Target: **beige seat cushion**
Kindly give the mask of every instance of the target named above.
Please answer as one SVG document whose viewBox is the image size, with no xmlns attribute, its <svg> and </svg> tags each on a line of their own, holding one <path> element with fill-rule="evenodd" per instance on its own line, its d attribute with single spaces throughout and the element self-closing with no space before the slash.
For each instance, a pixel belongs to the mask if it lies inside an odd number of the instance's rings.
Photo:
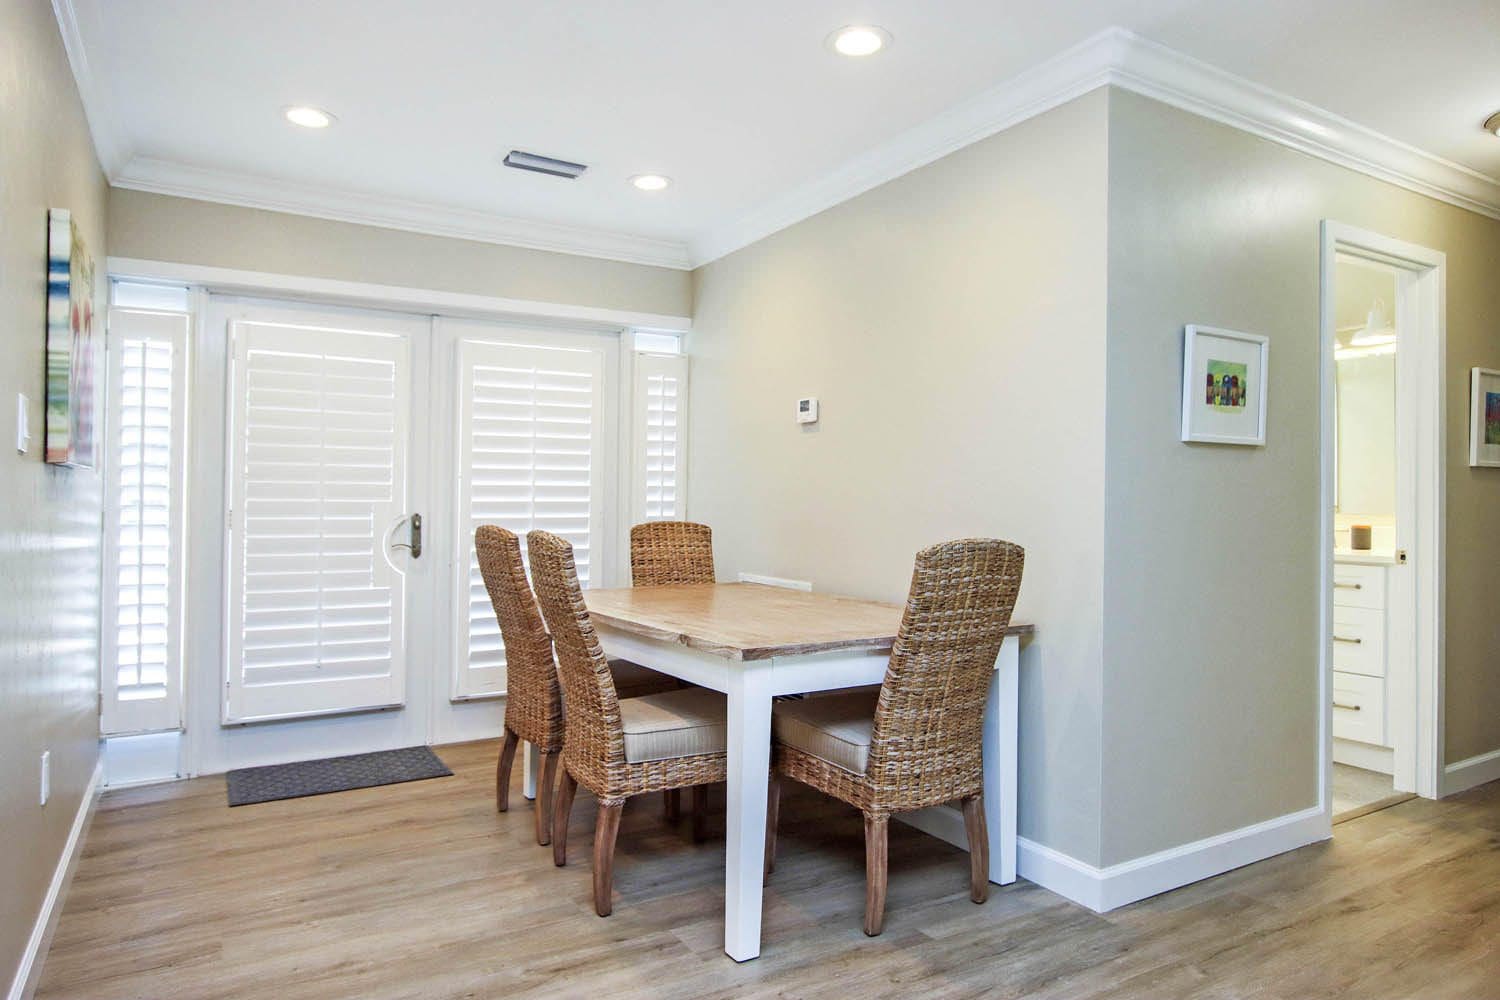
<svg viewBox="0 0 1500 1000">
<path fill-rule="evenodd" d="M 832 694 L 811 696 L 800 700 L 778 701 L 773 707 L 772 731 L 775 741 L 815 756 L 855 773 L 865 773 L 868 765 L 875 711 L 880 689 L 876 687 Z"/>
<path fill-rule="evenodd" d="M 632 763 L 725 752 L 727 747 L 726 700 L 722 693 L 700 688 L 689 688 L 622 700 L 619 703 L 626 759 Z"/>
</svg>

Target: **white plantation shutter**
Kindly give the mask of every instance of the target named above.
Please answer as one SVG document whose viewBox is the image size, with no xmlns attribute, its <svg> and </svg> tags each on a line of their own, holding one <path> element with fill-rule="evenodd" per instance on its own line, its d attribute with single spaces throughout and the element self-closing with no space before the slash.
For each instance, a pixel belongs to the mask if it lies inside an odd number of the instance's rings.
<svg viewBox="0 0 1500 1000">
<path fill-rule="evenodd" d="M 188 315 L 113 308 L 109 318 L 109 425 L 101 643 L 101 732 L 107 735 L 170 730 L 181 727 L 183 536 L 183 489 Z"/>
<path fill-rule="evenodd" d="M 685 435 L 687 394 L 687 357 L 645 354 L 636 357 L 634 438 L 635 488 L 633 511 L 635 521 L 684 519 L 686 515 Z"/>
<path fill-rule="evenodd" d="M 408 342 L 405 336 L 374 329 L 340 329 L 238 320 L 233 323 L 229 593 L 229 655 L 224 721 L 238 722 L 402 705 L 405 688 L 405 580 L 389 558 L 388 539 L 405 512 L 409 393 Z"/>
<path fill-rule="evenodd" d="M 602 539 L 602 466 L 603 356 L 600 350 L 548 348 L 463 340 L 459 347 L 459 486 L 455 561 L 456 613 L 455 699 L 495 696 L 505 692 L 505 656 L 497 621 L 480 573 L 473 542 L 476 527 L 493 523 L 520 535 L 524 554 L 526 533 L 536 527 L 550 531 L 572 542 L 581 584 L 587 588 L 595 576 Z"/>
</svg>

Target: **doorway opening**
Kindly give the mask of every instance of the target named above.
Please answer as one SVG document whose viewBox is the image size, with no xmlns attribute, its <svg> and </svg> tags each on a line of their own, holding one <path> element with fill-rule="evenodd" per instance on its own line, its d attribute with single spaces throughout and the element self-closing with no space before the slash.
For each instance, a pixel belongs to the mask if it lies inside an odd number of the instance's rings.
<svg viewBox="0 0 1500 1000">
<path fill-rule="evenodd" d="M 1322 252 L 1322 432 L 1323 566 L 1320 696 L 1322 803 L 1331 823 L 1352 819 L 1416 795 L 1439 796 L 1442 764 L 1442 579 L 1444 254 L 1332 222 L 1324 222 Z"/>
</svg>

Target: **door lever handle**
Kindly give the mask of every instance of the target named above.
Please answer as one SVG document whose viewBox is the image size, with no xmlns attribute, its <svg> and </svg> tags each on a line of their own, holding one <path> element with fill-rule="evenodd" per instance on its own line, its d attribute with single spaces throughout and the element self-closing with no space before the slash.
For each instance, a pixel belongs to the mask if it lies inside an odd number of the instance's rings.
<svg viewBox="0 0 1500 1000">
<path fill-rule="evenodd" d="M 402 519 L 409 523 L 409 543 L 394 542 L 390 547 L 407 549 L 413 558 L 419 558 L 422 553 L 422 516 L 418 513 L 414 513 Z"/>
</svg>

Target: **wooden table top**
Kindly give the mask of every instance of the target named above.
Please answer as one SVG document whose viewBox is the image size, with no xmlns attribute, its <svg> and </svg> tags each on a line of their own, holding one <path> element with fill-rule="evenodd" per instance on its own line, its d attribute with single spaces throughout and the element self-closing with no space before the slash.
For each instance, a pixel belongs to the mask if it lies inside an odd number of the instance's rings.
<svg viewBox="0 0 1500 1000">
<path fill-rule="evenodd" d="M 747 583 L 724 583 L 583 591 L 594 622 L 658 641 L 672 642 L 735 660 L 750 660 L 827 651 L 888 652 L 892 646 L 905 606 Z M 1024 635 L 1035 631 L 1032 625 L 1012 623 L 1007 634 Z"/>
</svg>

